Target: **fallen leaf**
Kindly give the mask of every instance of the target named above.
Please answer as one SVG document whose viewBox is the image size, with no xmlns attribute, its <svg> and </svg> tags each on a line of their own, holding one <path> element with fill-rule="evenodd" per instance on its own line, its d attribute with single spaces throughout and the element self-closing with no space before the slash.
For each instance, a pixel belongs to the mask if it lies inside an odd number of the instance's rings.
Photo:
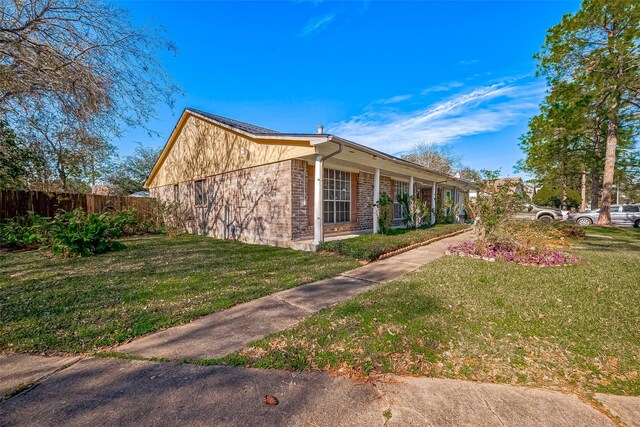
<svg viewBox="0 0 640 427">
<path fill-rule="evenodd" d="M 270 405 L 276 405 L 280 402 L 278 400 L 275 396 L 269 395 L 265 395 L 264 399 L 264 403 Z"/>
</svg>

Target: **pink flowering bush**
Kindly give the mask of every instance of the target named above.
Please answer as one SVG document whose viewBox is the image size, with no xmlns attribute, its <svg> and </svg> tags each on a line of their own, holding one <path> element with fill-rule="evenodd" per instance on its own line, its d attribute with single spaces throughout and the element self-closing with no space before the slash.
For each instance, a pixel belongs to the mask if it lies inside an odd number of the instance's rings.
<svg viewBox="0 0 640 427">
<path fill-rule="evenodd" d="M 562 251 L 555 250 L 545 247 L 541 249 L 533 247 L 524 249 L 504 243 L 491 243 L 479 241 L 466 241 L 462 243 L 448 246 L 448 253 L 479 258 L 490 260 L 495 260 L 513 263 L 543 266 L 560 266 L 577 263 L 577 259 L 571 255 Z"/>
</svg>

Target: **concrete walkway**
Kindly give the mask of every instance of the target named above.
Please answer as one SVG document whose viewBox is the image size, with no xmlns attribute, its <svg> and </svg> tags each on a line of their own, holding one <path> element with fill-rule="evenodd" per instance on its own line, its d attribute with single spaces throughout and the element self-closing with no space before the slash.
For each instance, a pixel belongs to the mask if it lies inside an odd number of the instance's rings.
<svg viewBox="0 0 640 427">
<path fill-rule="evenodd" d="M 47 376 L 79 360 L 79 357 L 48 357 L 23 354 L 15 354 L 11 355 L 0 355 L 0 400 L 19 390 L 26 388 Z"/>
<path fill-rule="evenodd" d="M 574 395 L 547 390 L 513 386 L 427 378 L 390 377 L 377 381 L 360 382 L 316 372 L 293 373 L 284 371 L 202 366 L 115 359 L 85 359 L 51 376 L 35 387 L 0 404 L 0 426 L 59 426 L 111 425 L 260 426 L 336 426 L 613 426 L 611 419 Z M 637 425 L 637 418 L 632 418 L 640 406 L 640 397 L 604 396 L 620 402 L 618 414 L 625 425 Z M 273 395 L 280 401 L 275 407 L 263 403 L 264 395 Z"/>
<path fill-rule="evenodd" d="M 470 238 L 466 232 L 404 253 L 385 260 L 369 264 L 336 277 L 304 285 L 283 291 L 206 316 L 184 325 L 171 328 L 142 337 L 116 348 L 116 351 L 144 357 L 159 357 L 171 360 L 219 358 L 239 349 L 248 343 L 262 338 L 269 334 L 289 328 L 305 318 L 325 308 L 332 306 L 367 290 L 378 284 L 393 280 L 426 264 L 442 256 L 449 244 L 461 242 Z"/>
</svg>

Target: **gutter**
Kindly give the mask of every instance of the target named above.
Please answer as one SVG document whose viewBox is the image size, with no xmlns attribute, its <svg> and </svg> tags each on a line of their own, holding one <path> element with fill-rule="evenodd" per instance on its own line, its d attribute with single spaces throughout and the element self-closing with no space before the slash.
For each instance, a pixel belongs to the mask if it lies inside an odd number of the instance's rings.
<svg viewBox="0 0 640 427">
<path fill-rule="evenodd" d="M 335 152 L 328 154 L 324 156 L 320 159 L 320 162 L 324 162 L 324 161 L 329 159 L 334 156 L 339 154 L 343 151 L 344 145 L 345 144 L 341 141 L 335 141 L 333 140 L 333 136 L 329 136 L 326 142 L 332 142 L 337 143 L 339 147 L 338 148 Z"/>
</svg>

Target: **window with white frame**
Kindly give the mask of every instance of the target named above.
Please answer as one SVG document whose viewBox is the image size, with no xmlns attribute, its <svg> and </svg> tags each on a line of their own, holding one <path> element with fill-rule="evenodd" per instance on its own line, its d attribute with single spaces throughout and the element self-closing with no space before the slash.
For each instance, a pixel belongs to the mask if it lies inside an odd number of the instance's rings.
<svg viewBox="0 0 640 427">
<path fill-rule="evenodd" d="M 351 176 L 349 172 L 328 169 L 324 169 L 323 190 L 323 209 L 324 223 L 341 223 L 350 221 L 351 205 Z"/>
<path fill-rule="evenodd" d="M 179 185 L 177 184 L 176 183 L 173 187 L 173 198 L 175 203 L 178 203 L 179 201 Z"/>
<path fill-rule="evenodd" d="M 405 182 L 395 181 L 395 193 L 393 210 L 394 214 L 393 219 L 403 219 L 405 215 L 405 206 L 398 202 L 398 195 L 403 193 L 405 194 L 409 193 L 409 183 Z"/>
</svg>

